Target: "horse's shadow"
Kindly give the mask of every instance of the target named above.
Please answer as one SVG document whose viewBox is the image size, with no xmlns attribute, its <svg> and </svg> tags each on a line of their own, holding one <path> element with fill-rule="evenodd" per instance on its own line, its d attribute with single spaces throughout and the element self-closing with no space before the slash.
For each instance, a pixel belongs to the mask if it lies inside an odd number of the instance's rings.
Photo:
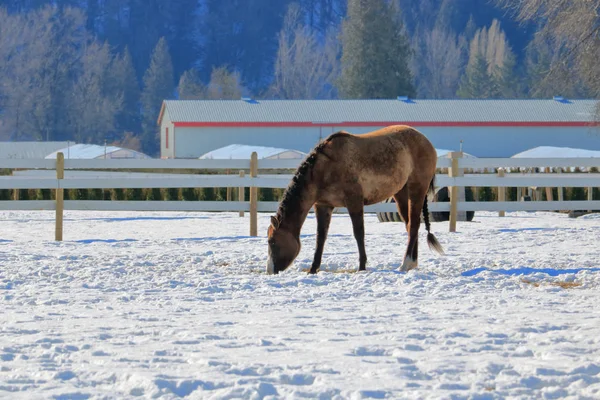
<svg viewBox="0 0 600 400">
<path fill-rule="evenodd" d="M 523 275 L 529 275 L 537 273 L 544 273 L 550 276 L 557 276 L 567 274 L 576 274 L 580 272 L 600 272 L 600 268 L 585 268 L 565 269 L 543 268 L 520 267 L 511 269 L 491 269 L 484 267 L 483 267 L 465 271 L 460 274 L 463 276 L 474 276 L 483 272 L 490 272 L 502 275 L 514 276 Z"/>
<path fill-rule="evenodd" d="M 552 232 L 559 230 L 570 230 L 567 228 L 501 228 L 503 229 L 498 229 L 498 232 L 507 233 L 515 233 L 533 231 L 554 231 Z"/>
</svg>

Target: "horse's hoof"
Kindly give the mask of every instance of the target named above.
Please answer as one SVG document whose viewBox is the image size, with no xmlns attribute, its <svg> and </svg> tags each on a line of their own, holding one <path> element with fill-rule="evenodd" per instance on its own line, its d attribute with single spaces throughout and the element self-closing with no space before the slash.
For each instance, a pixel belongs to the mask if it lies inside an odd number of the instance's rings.
<svg viewBox="0 0 600 400">
<path fill-rule="evenodd" d="M 418 262 L 410 260 L 406 259 L 401 267 L 401 272 L 407 272 L 411 270 L 416 269 L 418 265 Z"/>
</svg>

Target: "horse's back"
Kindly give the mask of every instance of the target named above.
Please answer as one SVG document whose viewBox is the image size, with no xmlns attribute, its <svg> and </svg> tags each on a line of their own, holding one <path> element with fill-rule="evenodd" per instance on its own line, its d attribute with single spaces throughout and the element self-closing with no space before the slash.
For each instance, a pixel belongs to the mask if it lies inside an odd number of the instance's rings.
<svg viewBox="0 0 600 400">
<path fill-rule="evenodd" d="M 339 132 L 329 137 L 330 145 L 326 153 L 329 159 L 326 175 L 330 177 L 331 182 L 337 187 L 342 182 L 357 182 L 360 186 L 363 193 L 365 204 L 372 204 L 382 201 L 398 192 L 406 184 L 414 181 L 419 184 L 426 179 L 428 185 L 434 172 L 437 157 L 435 150 L 429 141 L 422 133 L 408 126 L 399 125 L 388 127 L 364 134 L 352 134 L 345 132 Z"/>
<path fill-rule="evenodd" d="M 347 140 L 353 141 L 352 150 L 355 155 L 357 160 L 362 160 L 367 166 L 387 168 L 387 169 L 397 167 L 405 169 L 422 168 L 436 164 L 437 158 L 437 154 L 431 142 L 420 132 L 414 128 L 404 125 L 394 125 L 370 132 L 356 135 L 340 132 L 341 134 L 348 135 Z"/>
</svg>

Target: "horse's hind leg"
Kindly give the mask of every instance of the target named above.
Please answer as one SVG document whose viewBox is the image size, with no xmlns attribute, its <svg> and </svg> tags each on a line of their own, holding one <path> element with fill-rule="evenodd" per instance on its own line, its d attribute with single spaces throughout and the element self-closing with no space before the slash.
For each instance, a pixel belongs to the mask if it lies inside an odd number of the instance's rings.
<svg viewBox="0 0 600 400">
<path fill-rule="evenodd" d="M 405 224 L 408 233 L 408 222 L 409 218 L 408 209 L 408 187 L 406 184 L 402 189 L 393 196 L 400 216 Z"/>
<path fill-rule="evenodd" d="M 333 207 L 322 205 L 315 205 L 315 211 L 317 222 L 317 240 L 314 258 L 311 268 L 309 273 L 316 274 L 321 264 L 323 250 L 327 235 L 333 211 Z"/>
<path fill-rule="evenodd" d="M 420 218 L 425 197 L 428 189 L 428 185 L 422 186 L 424 185 L 408 185 L 408 220 L 407 224 L 408 238 L 408 243 L 403 263 L 401 269 L 403 271 L 408 271 L 417 267 L 418 265 L 418 233 L 421 223 Z"/>
</svg>

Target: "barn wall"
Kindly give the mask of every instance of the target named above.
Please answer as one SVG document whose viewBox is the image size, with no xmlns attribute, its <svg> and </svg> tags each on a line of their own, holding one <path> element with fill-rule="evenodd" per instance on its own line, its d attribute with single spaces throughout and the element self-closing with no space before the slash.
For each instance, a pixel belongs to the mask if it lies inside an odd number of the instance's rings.
<svg viewBox="0 0 600 400">
<path fill-rule="evenodd" d="M 168 109 L 165 109 L 160 129 L 160 150 L 161 158 L 175 158 L 176 155 L 175 150 L 175 129 L 174 125 L 169 117 Z M 169 133 L 168 137 L 169 145 L 167 149 L 166 142 L 166 130 L 168 127 Z"/>
<path fill-rule="evenodd" d="M 424 127 L 417 128 L 430 139 L 436 148 L 452 150 L 458 150 L 463 139 L 463 151 L 479 157 L 508 157 L 525 150 L 539 146 L 553 146 L 581 148 L 600 151 L 600 129 L 588 127 Z M 240 144 L 266 146 L 294 149 L 307 152 L 317 143 L 332 133 L 342 129 L 357 134 L 372 131 L 381 127 L 371 127 L 270 127 L 263 128 L 249 127 L 178 127 L 174 144 L 176 158 L 196 158 L 212 150 L 232 144 Z M 160 134 L 164 137 L 164 127 Z"/>
<path fill-rule="evenodd" d="M 176 150 L 177 158 L 196 158 L 208 152 L 228 145 L 235 144 L 266 146 L 293 149 L 304 151 L 310 150 L 319 140 L 319 128 L 262 128 L 214 127 L 198 128 L 178 127 L 176 135 Z M 329 130 L 325 136 L 331 132 Z"/>
<path fill-rule="evenodd" d="M 460 146 L 460 140 L 463 140 L 463 151 L 478 157 L 510 157 L 515 154 L 539 146 L 550 146 L 580 148 L 591 150 L 600 150 L 600 129 L 591 127 L 459 127 L 423 127 L 418 129 L 429 138 L 436 148 L 441 148 L 451 150 L 458 150 Z"/>
</svg>

